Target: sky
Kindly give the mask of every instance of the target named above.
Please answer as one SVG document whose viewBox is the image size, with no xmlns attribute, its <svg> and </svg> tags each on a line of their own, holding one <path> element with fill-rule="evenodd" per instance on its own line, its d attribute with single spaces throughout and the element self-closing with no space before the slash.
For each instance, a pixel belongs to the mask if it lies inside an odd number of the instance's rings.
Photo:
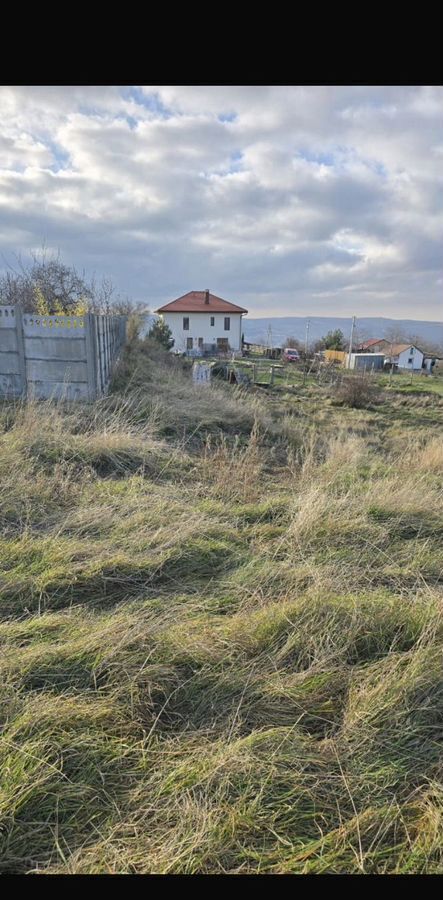
<svg viewBox="0 0 443 900">
<path fill-rule="evenodd" d="M 111 277 L 120 293 L 142 302 L 152 309 L 189 291 L 205 289 L 248 308 L 250 316 L 358 315 L 437 320 L 443 319 L 443 86 L 138 86 L 0 87 L 0 267 L 44 246 L 91 275 Z"/>
</svg>

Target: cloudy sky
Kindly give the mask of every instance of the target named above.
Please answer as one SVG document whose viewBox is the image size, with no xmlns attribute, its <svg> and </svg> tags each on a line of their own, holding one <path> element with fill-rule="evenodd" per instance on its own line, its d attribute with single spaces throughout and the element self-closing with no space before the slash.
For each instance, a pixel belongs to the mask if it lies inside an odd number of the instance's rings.
<svg viewBox="0 0 443 900">
<path fill-rule="evenodd" d="M 60 251 L 63 258 L 92 274 L 111 276 L 120 292 L 149 304 L 151 309 L 192 289 L 205 289 L 249 307 L 250 315 L 371 315 L 442 320 L 443 312 L 443 87 L 224 87 L 118 86 L 114 87 L 0 87 L 0 268 L 16 254 L 45 246 Z"/>
</svg>

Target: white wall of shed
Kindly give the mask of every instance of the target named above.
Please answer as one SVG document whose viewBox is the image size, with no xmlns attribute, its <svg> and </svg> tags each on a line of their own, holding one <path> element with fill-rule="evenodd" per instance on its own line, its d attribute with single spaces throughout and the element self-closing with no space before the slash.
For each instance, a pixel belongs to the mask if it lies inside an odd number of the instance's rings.
<svg viewBox="0 0 443 900">
<path fill-rule="evenodd" d="M 398 367 L 401 368 L 413 371 L 422 369 L 422 366 L 424 355 L 420 350 L 411 347 L 401 352 L 398 357 Z M 412 355 L 413 363 L 408 363 Z M 415 351 L 411 355 L 411 348 Z"/>
</svg>

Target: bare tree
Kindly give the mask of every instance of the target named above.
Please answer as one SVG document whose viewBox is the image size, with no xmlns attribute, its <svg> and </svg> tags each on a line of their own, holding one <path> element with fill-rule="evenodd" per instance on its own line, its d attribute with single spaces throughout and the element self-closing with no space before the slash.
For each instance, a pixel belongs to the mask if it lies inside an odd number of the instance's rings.
<svg viewBox="0 0 443 900">
<path fill-rule="evenodd" d="M 296 349 L 300 351 L 302 348 L 302 342 L 298 339 L 294 337 L 289 337 L 284 341 L 283 348 L 291 348 Z"/>
<path fill-rule="evenodd" d="M 353 349 L 357 348 L 367 341 L 374 337 L 377 337 L 377 335 L 373 335 L 368 328 L 357 325 L 354 329 L 353 338 Z"/>
<path fill-rule="evenodd" d="M 413 345 L 417 347 L 428 355 L 432 356 L 443 357 L 443 346 L 442 342 L 428 340 L 423 338 L 421 335 L 417 334 L 408 333 L 405 339 Z"/>
<path fill-rule="evenodd" d="M 403 325 L 393 325 L 388 327 L 385 331 L 384 338 L 388 343 L 393 344 L 406 343 L 408 339 L 407 338 Z"/>
<path fill-rule="evenodd" d="M 87 311 L 128 315 L 134 312 L 145 312 L 145 308 L 130 299 L 118 293 L 111 279 L 105 276 L 98 282 L 95 275 L 88 279 L 84 270 L 80 272 L 72 265 L 68 265 L 61 260 L 60 253 L 49 254 L 44 245 L 39 253 L 31 253 L 29 259 L 23 259 L 21 254 L 15 255 L 12 262 L 3 258 L 5 270 L 0 276 L 0 304 L 18 305 L 28 312 L 43 314 L 81 314 Z"/>
</svg>

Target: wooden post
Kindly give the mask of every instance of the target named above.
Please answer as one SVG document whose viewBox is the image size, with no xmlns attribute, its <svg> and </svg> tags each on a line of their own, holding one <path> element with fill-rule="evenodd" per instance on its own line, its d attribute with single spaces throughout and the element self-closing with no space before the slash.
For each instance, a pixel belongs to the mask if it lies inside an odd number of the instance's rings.
<svg viewBox="0 0 443 900">
<path fill-rule="evenodd" d="M 252 369 L 253 367 L 253 383 L 257 382 L 256 381 L 256 365 L 254 362 Z"/>
<path fill-rule="evenodd" d="M 270 383 L 272 387 L 274 384 L 274 367 L 275 366 L 271 365 L 270 372 L 271 377 L 270 379 Z"/>
</svg>

